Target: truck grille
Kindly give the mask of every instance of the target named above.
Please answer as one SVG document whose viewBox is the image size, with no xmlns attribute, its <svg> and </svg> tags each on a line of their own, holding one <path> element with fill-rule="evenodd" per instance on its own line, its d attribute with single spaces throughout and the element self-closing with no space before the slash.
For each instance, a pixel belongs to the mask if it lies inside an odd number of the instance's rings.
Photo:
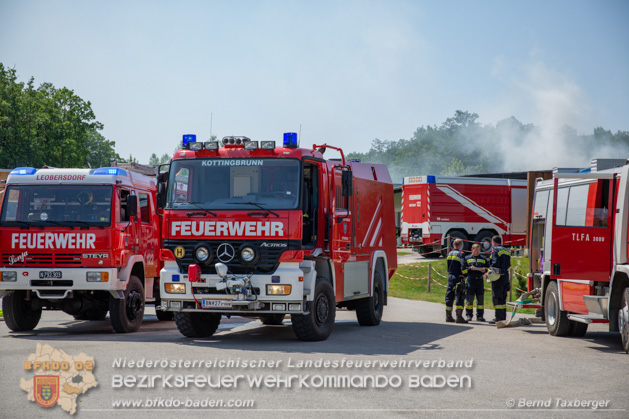
<svg viewBox="0 0 629 419">
<path fill-rule="evenodd" d="M 264 241 L 238 240 L 232 241 L 217 240 L 213 241 L 202 241 L 212 246 L 213 258 L 209 265 L 200 264 L 203 274 L 216 274 L 214 264 L 220 262 L 216 255 L 217 248 L 224 243 L 230 243 L 236 251 L 236 255 L 232 261 L 226 264 L 230 272 L 236 274 L 246 274 L 252 272 L 255 274 L 266 274 L 273 273 L 277 268 L 279 264 L 279 259 L 285 250 L 296 250 L 300 249 L 301 241 L 288 242 L 288 247 L 280 248 L 261 248 L 260 245 Z M 185 249 L 184 257 L 180 259 L 176 259 L 181 273 L 187 274 L 188 266 L 195 263 L 193 256 L 195 246 L 201 241 L 191 240 L 176 240 L 170 239 L 164 241 L 164 247 L 175 253 L 175 248 L 180 246 Z M 258 262 L 253 266 L 243 266 L 239 259 L 238 250 L 243 243 L 250 243 L 255 244 L 260 252 L 260 256 Z"/>
<path fill-rule="evenodd" d="M 51 280 L 45 279 L 47 280 L 31 280 L 31 286 L 36 287 L 48 287 L 46 286 L 55 287 L 72 287 L 73 285 L 73 281 L 71 280 Z"/>
<path fill-rule="evenodd" d="M 11 255 L 3 254 L 1 260 L 3 266 L 20 266 L 18 267 L 43 265 L 45 266 L 68 265 L 81 265 L 81 254 L 63 253 L 56 254 L 46 253 L 29 253 L 25 258 L 25 262 L 15 261 L 11 264 Z"/>
</svg>

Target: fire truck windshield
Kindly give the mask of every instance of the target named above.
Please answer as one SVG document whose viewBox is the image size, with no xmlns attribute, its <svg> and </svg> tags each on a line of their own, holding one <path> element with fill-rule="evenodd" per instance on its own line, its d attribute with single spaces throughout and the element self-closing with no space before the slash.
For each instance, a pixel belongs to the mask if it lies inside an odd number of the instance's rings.
<svg viewBox="0 0 629 419">
<path fill-rule="evenodd" d="M 296 209 L 299 205 L 299 191 L 300 163 L 298 159 L 280 158 L 249 158 L 231 159 L 221 158 L 216 159 L 174 160 L 171 166 L 166 207 L 170 209 L 197 209 L 252 210 Z"/>
<path fill-rule="evenodd" d="M 18 226 L 31 225 L 40 227 L 49 226 L 107 226 L 111 224 L 112 194 L 112 186 L 104 185 L 10 185 L 6 187 L 0 220 L 0 226 Z"/>
</svg>

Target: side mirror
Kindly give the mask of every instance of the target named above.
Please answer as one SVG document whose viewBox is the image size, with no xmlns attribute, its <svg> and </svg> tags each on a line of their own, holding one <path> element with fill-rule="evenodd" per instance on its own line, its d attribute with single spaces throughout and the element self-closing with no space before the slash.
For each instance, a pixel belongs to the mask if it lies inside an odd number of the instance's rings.
<svg viewBox="0 0 629 419">
<path fill-rule="evenodd" d="M 137 196 L 135 195 L 129 195 L 127 199 L 127 213 L 129 217 L 136 217 L 138 213 L 138 203 Z"/>
<path fill-rule="evenodd" d="M 219 276 L 221 279 L 225 279 L 227 276 L 228 268 L 225 264 L 221 263 L 216 263 L 215 266 L 216 271 Z"/>
<path fill-rule="evenodd" d="M 351 170 L 347 170 L 342 172 L 342 195 L 345 196 L 352 196 L 353 188 L 353 181 L 352 172 Z"/>
<path fill-rule="evenodd" d="M 169 173 L 170 172 L 161 172 L 163 173 L 159 173 L 158 178 L 158 182 L 160 183 L 164 183 L 168 181 Z"/>
<path fill-rule="evenodd" d="M 159 183 L 158 185 L 157 198 L 157 203 L 156 201 L 157 208 L 162 209 L 165 207 L 166 199 L 166 187 L 164 183 Z"/>
</svg>

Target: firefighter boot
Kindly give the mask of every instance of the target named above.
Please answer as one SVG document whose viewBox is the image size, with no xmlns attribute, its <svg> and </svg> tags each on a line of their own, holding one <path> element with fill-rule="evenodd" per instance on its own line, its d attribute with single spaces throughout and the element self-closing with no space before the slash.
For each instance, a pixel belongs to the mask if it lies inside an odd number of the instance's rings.
<svg viewBox="0 0 629 419">
<path fill-rule="evenodd" d="M 468 321 L 464 319 L 462 314 L 462 310 L 456 310 L 456 323 L 468 324 Z"/>
<path fill-rule="evenodd" d="M 451 310 L 446 310 L 446 322 L 451 323 L 451 322 L 455 322 L 455 319 L 453 318 Z"/>
</svg>

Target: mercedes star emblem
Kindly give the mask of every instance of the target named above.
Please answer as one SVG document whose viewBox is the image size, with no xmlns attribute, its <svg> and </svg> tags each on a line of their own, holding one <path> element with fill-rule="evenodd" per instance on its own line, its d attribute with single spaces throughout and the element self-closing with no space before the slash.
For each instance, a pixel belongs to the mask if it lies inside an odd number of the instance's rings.
<svg viewBox="0 0 629 419">
<path fill-rule="evenodd" d="M 224 243 L 220 245 L 219 246 L 217 250 L 217 257 L 220 261 L 224 263 L 228 263 L 233 260 L 233 259 L 235 255 L 235 251 L 232 245 L 228 243 Z"/>
</svg>

